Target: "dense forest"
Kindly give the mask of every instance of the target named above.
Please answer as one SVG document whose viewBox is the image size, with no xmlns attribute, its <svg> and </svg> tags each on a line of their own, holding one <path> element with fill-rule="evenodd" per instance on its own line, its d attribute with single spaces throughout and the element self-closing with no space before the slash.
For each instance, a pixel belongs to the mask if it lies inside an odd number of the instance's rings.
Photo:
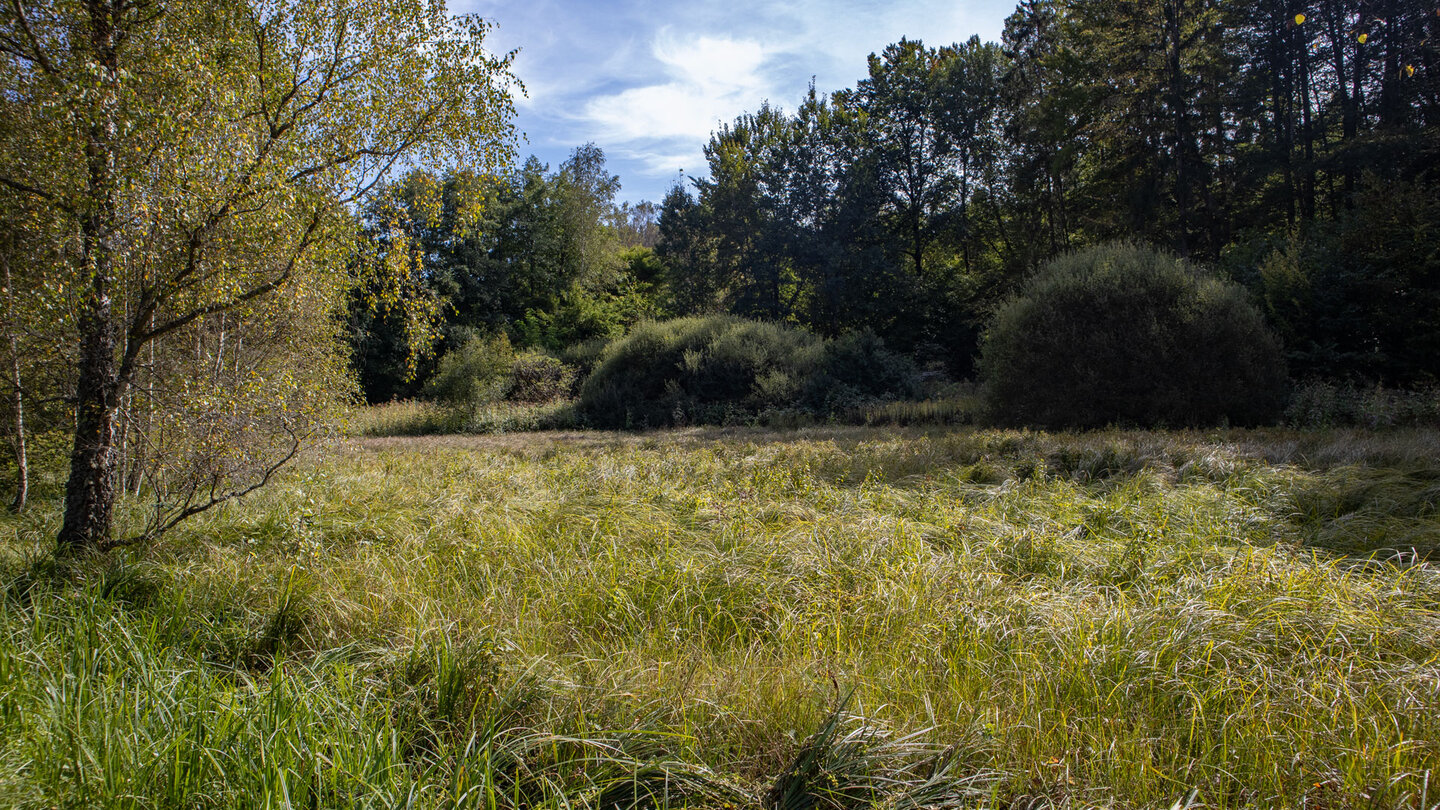
<svg viewBox="0 0 1440 810">
<path fill-rule="evenodd" d="M 512 344 L 560 355 L 577 344 L 616 337 L 641 320 L 720 312 L 794 325 L 830 338 L 866 328 L 924 367 L 962 380 L 976 375 L 982 336 L 998 306 L 1048 260 L 1078 248 L 1126 240 L 1156 245 L 1243 286 L 1282 343 L 1291 378 L 1401 387 L 1432 385 L 1440 371 L 1440 8 L 1424 0 L 1285 2 L 1025 0 L 1006 21 L 1002 40 L 932 47 L 907 38 L 873 55 L 856 85 L 827 95 L 812 88 L 793 113 L 767 102 L 716 131 L 705 148 L 709 173 L 674 186 L 660 205 L 615 205 L 618 179 L 606 173 L 602 151 L 587 144 L 554 173 L 533 160 L 505 177 L 413 175 L 391 186 L 364 214 L 365 230 L 381 254 L 401 231 L 417 258 L 413 293 L 431 305 L 431 320 L 358 305 L 351 321 L 364 394 L 372 401 L 419 395 L 439 356 L 478 331 L 503 330 Z"/>
</svg>

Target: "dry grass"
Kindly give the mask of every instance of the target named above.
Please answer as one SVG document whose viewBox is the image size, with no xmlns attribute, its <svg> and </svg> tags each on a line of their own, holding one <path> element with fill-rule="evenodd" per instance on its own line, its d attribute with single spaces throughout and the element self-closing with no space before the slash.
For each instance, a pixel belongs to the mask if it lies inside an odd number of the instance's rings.
<svg viewBox="0 0 1440 810">
<path fill-rule="evenodd" d="M 41 514 L 7 524 L 13 581 L 0 618 L 8 638 L 0 648 L 0 788 L 25 804 L 173 804 L 204 783 L 217 806 L 259 806 L 286 778 L 325 805 L 404 802 L 425 806 L 629 806 L 642 793 L 658 805 L 851 806 L 1164 806 L 1431 806 L 1440 764 L 1440 573 L 1431 560 L 1440 544 L 1440 440 L 1434 432 L 1103 432 L 1080 434 L 847 428 L 701 429 L 645 434 L 572 433 L 356 440 L 315 459 L 239 507 L 192 524 L 138 562 L 46 576 L 24 566 L 53 520 Z M 140 766 L 159 749 L 178 761 L 205 751 L 228 763 L 276 757 L 270 767 Z M 67 692 L 80 673 L 99 673 L 85 695 Z"/>
</svg>

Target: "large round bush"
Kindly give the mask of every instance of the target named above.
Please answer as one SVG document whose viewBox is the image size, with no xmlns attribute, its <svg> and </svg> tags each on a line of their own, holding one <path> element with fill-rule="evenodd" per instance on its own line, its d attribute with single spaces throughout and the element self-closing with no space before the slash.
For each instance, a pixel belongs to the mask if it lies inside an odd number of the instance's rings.
<svg viewBox="0 0 1440 810">
<path fill-rule="evenodd" d="M 800 328 L 727 316 L 710 316 L 641 324 L 624 338 L 609 345 L 580 391 L 579 410 L 590 423 L 602 427 L 638 428 L 682 424 L 745 421 L 765 413 L 803 411 L 822 414 L 852 402 L 905 394 L 914 389 L 914 365 L 886 351 L 876 337 L 866 336 L 827 342 Z"/>
<path fill-rule="evenodd" d="M 1286 378 L 1279 344 L 1243 291 L 1165 252 L 1131 243 L 1085 249 L 1058 258 L 1029 280 L 1021 292 L 998 310 L 984 340 L 981 362 L 988 404 L 996 422 L 1050 427 L 1093 427 L 1115 424 L 1186 426 L 1263 423 L 1277 418 L 1284 404 Z"/>
</svg>

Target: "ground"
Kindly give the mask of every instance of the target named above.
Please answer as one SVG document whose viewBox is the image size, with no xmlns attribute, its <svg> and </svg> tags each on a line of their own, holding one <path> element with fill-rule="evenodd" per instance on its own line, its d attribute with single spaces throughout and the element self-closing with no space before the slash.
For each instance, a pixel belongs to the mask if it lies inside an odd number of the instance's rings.
<svg viewBox="0 0 1440 810">
<path fill-rule="evenodd" d="M 351 805 L 476 806 L 629 806 L 638 795 L 659 804 L 774 807 L 899 806 L 1433 806 L 1440 794 L 1440 510 L 1440 434 L 1424 431 L 1011 432 L 973 429 L 815 428 L 796 431 L 694 430 L 633 434 L 587 432 L 347 440 L 316 454 L 247 502 L 188 524 L 153 547 L 97 563 L 57 567 L 42 555 L 59 510 L 48 504 L 0 525 L 6 589 L 0 612 L 0 792 L 19 806 Z"/>
</svg>

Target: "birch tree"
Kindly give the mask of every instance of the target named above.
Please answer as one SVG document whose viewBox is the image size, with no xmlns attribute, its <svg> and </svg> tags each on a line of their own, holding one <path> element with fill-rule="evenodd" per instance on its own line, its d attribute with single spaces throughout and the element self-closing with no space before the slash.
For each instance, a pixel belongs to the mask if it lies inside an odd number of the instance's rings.
<svg viewBox="0 0 1440 810">
<path fill-rule="evenodd" d="M 223 458 L 253 427 L 264 425 L 297 441 L 300 434 L 270 393 L 298 390 L 296 371 L 225 347 L 245 332 L 318 358 L 335 344 L 325 323 L 343 286 L 353 206 L 398 166 L 503 165 L 512 150 L 511 57 L 484 50 L 485 22 L 448 14 L 441 0 L 10 0 L 0 12 L 0 187 L 54 211 L 66 260 L 23 269 L 48 290 L 71 296 L 75 315 L 74 440 L 59 543 L 63 553 L 102 550 L 125 539 L 112 537 L 126 442 L 123 413 L 140 380 L 175 374 L 210 389 L 156 400 L 210 425 L 208 458 Z M 295 449 L 281 441 L 278 457 L 210 466 L 178 502 L 162 498 L 146 535 L 259 484 Z M 227 396 L 270 405 L 238 407 Z M 182 365 L 181 335 L 193 350 Z M 148 442 L 163 455 L 165 442 Z"/>
</svg>

